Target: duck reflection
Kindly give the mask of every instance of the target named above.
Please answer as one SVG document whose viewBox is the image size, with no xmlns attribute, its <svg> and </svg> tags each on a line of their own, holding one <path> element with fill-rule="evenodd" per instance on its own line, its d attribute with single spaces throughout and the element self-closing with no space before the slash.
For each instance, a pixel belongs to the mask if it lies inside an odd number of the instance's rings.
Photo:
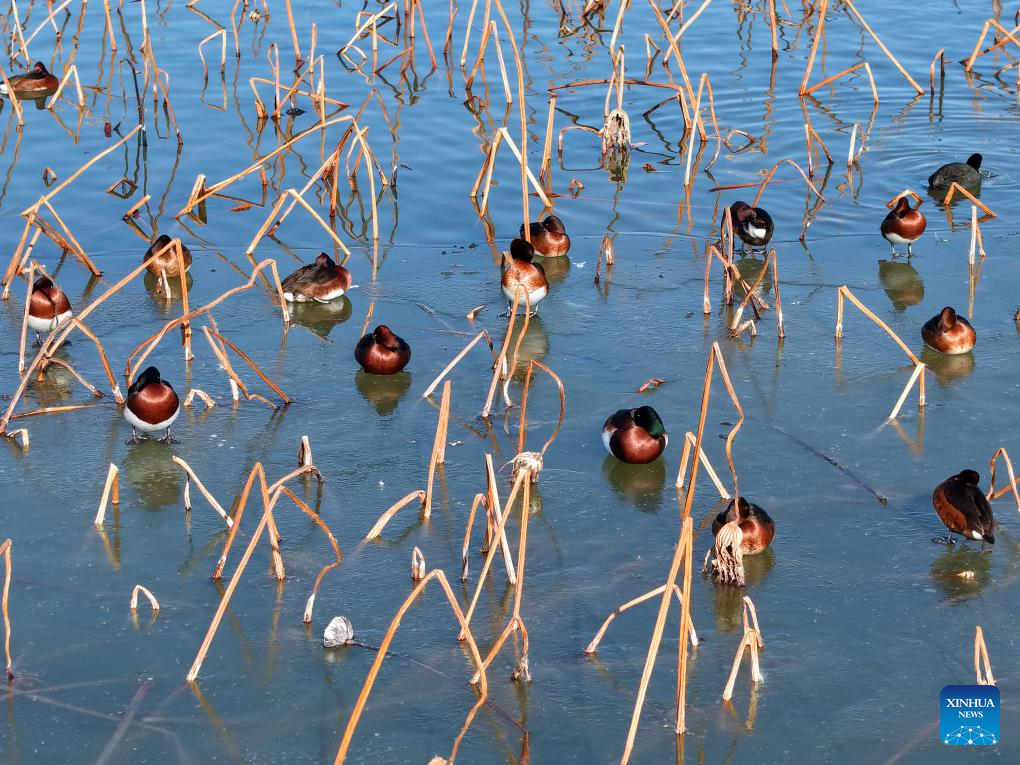
<svg viewBox="0 0 1020 765">
<path fill-rule="evenodd" d="M 970 547 L 964 542 L 947 548 L 943 553 L 933 560 L 930 570 L 932 580 L 937 590 L 951 603 L 961 602 L 979 595 L 986 586 L 992 581 L 991 570 L 993 555 L 987 552 L 981 552 L 977 546 Z"/>
<path fill-rule="evenodd" d="M 769 547 L 760 553 L 743 557 L 746 587 L 721 584 L 714 584 L 714 608 L 716 620 L 716 627 L 719 632 L 735 633 L 742 630 L 742 619 L 743 597 L 748 594 L 748 589 L 762 585 L 773 567 L 775 559 L 773 548 Z"/>
<path fill-rule="evenodd" d="M 150 296 L 158 318 L 167 318 L 172 313 L 179 314 L 180 310 L 174 303 L 182 299 L 182 292 L 180 278 L 176 276 L 167 278 L 169 289 L 169 299 L 164 295 L 161 280 L 147 271 L 143 280 L 144 287 Z M 185 281 L 188 292 L 192 291 L 193 279 L 190 272 L 185 274 Z"/>
<path fill-rule="evenodd" d="M 345 295 L 340 298 L 326 303 L 310 302 L 299 302 L 288 305 L 292 321 L 305 327 L 323 338 L 327 338 L 334 327 L 346 321 L 351 317 L 353 309 L 352 303 Z"/>
<path fill-rule="evenodd" d="M 901 312 L 911 306 L 919 304 L 924 299 L 924 284 L 920 275 L 909 261 L 879 260 L 879 278 L 887 295 L 895 309 Z"/>
<path fill-rule="evenodd" d="M 661 507 L 666 476 L 665 462 L 661 457 L 648 464 L 627 464 L 611 456 L 607 456 L 603 463 L 603 474 L 616 493 L 642 512 L 656 513 Z"/>
<path fill-rule="evenodd" d="M 514 380 L 520 382 L 524 380 L 531 360 L 543 361 L 549 352 L 549 335 L 539 315 L 530 318 L 526 333 L 520 342 L 517 365 L 512 376 Z M 514 351 L 524 327 L 524 321 L 521 317 L 515 321 L 511 334 L 511 339 L 508 348 L 508 358 L 512 360 Z M 557 257 L 550 260 L 565 260 L 565 257 Z"/>
<path fill-rule="evenodd" d="M 543 257 L 536 261 L 542 265 L 546 275 L 547 281 L 551 284 L 556 284 L 562 282 L 569 273 L 571 265 L 569 257 L 565 255 L 553 257 Z"/>
<path fill-rule="evenodd" d="M 48 364 L 42 376 L 33 376 L 30 389 L 32 394 L 37 400 L 40 407 L 46 407 L 57 406 L 66 402 L 74 396 L 76 381 L 71 371 L 66 367 L 59 364 Z M 66 344 L 59 347 L 52 357 L 69 363 Z M 29 349 L 30 353 L 35 349 Z"/>
<path fill-rule="evenodd" d="M 734 264 L 743 279 L 747 282 L 748 286 L 754 285 L 755 281 L 758 279 L 766 265 L 766 260 L 757 258 L 752 255 L 745 254 L 736 260 Z M 758 293 L 763 295 L 769 293 L 772 288 L 772 278 L 767 274 L 762 278 L 762 282 L 757 289 Z M 739 296 L 743 297 L 743 288 L 737 284 L 736 291 Z"/>
<path fill-rule="evenodd" d="M 948 387 L 967 377 L 974 371 L 975 359 L 972 351 L 961 354 L 943 354 L 925 346 L 919 358 L 934 374 L 941 387 Z"/>
<path fill-rule="evenodd" d="M 394 412 L 398 405 L 400 400 L 410 387 L 412 380 L 411 374 L 405 370 L 393 375 L 373 375 L 359 369 L 355 376 L 355 386 L 364 399 L 374 407 L 379 415 L 384 417 Z"/>
<path fill-rule="evenodd" d="M 146 438 L 141 444 L 129 448 L 122 468 L 125 476 L 137 495 L 142 506 L 151 511 L 180 504 L 183 490 L 183 473 L 172 461 L 173 452 L 160 442 Z"/>
</svg>

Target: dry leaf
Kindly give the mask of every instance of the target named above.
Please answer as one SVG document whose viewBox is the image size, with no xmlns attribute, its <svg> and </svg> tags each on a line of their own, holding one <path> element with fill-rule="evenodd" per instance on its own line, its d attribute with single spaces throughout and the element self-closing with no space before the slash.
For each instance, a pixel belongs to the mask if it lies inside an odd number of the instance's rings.
<svg viewBox="0 0 1020 765">
<path fill-rule="evenodd" d="M 653 388 L 657 387 L 665 382 L 665 380 L 658 378 L 651 378 L 645 382 L 636 392 L 641 393 Z"/>
<path fill-rule="evenodd" d="M 656 168 L 651 164 L 651 163 L 647 162 L 642 165 L 642 169 L 648 172 L 657 172 Z"/>
<path fill-rule="evenodd" d="M 467 312 L 466 316 L 470 321 L 474 321 L 477 316 L 486 306 L 484 305 L 480 305 Z"/>
<path fill-rule="evenodd" d="M 251 209 L 252 205 L 246 202 L 244 202 L 232 208 L 231 207 L 231 211 L 236 212 L 246 211 Z"/>
</svg>

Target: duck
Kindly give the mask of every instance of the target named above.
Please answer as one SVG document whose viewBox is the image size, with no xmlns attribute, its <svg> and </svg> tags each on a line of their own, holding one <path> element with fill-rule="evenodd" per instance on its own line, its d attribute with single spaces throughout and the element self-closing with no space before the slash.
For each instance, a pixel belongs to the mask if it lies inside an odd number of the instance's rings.
<svg viewBox="0 0 1020 765">
<path fill-rule="evenodd" d="M 570 239 L 561 220 L 557 216 L 549 215 L 544 220 L 528 223 L 531 244 L 534 248 L 536 254 L 545 257 L 557 257 L 566 255 L 570 247 Z M 520 228 L 520 238 L 524 239 L 525 229 L 523 224 Z"/>
<path fill-rule="evenodd" d="M 57 77 L 48 71 L 42 62 L 36 62 L 30 70 L 26 73 L 12 76 L 7 79 L 15 95 L 30 97 L 41 95 L 46 95 L 48 91 L 55 91 L 59 85 L 59 81 Z M 0 83 L 0 95 L 10 95 L 6 86 Z"/>
<path fill-rule="evenodd" d="M 650 406 L 644 406 L 634 409 L 621 409 L 606 419 L 603 427 L 602 438 L 607 451 L 620 461 L 631 464 L 646 464 L 652 462 L 660 457 L 668 444 L 668 437 L 661 419 L 655 409 Z"/>
<path fill-rule="evenodd" d="M 543 266 L 533 262 L 535 251 L 533 245 L 522 239 L 514 239 L 510 245 L 510 263 L 503 266 L 501 279 L 502 291 L 512 305 L 519 287 L 525 289 L 533 314 L 537 313 L 536 305 L 548 295 L 549 286 Z M 525 304 L 525 298 L 522 294 L 520 304 Z"/>
<path fill-rule="evenodd" d="M 154 240 L 143 256 L 142 261 L 147 261 L 155 256 L 153 260 L 147 264 L 147 269 L 154 277 L 159 277 L 162 271 L 168 278 L 179 276 L 178 262 L 175 248 L 171 247 L 172 238 L 164 234 Z M 181 244 L 185 272 L 189 270 L 193 261 L 192 255 L 189 249 Z"/>
<path fill-rule="evenodd" d="M 162 379 L 157 367 L 151 366 L 141 372 L 129 388 L 126 404 L 123 411 L 125 419 L 132 425 L 132 437 L 125 443 L 129 444 L 140 444 L 143 439 L 139 432 L 149 434 L 165 429 L 166 433 L 160 441 L 166 444 L 175 444 L 180 442 L 170 436 L 170 427 L 180 413 L 180 400 L 170 383 Z"/>
<path fill-rule="evenodd" d="M 282 283 L 285 300 L 289 302 L 309 302 L 314 301 L 325 303 L 342 297 L 351 287 L 351 276 L 348 270 L 334 261 L 324 252 L 317 257 L 315 262 L 304 266 L 285 278 Z"/>
<path fill-rule="evenodd" d="M 775 523 L 764 509 L 741 496 L 731 500 L 725 510 L 721 511 L 713 521 L 712 530 L 713 536 L 717 535 L 722 527 L 728 522 L 737 522 L 742 532 L 741 549 L 744 555 L 753 555 L 763 552 L 771 543 L 775 536 Z"/>
<path fill-rule="evenodd" d="M 730 208 L 731 219 L 735 231 L 742 242 L 753 249 L 765 247 L 771 239 L 774 229 L 774 224 L 772 218 L 763 208 L 753 207 L 742 201 L 735 201 Z"/>
<path fill-rule="evenodd" d="M 964 470 L 939 484 L 935 489 L 932 496 L 932 502 L 937 515 L 950 532 L 948 538 L 933 538 L 932 542 L 954 545 L 953 534 L 994 545 L 994 521 L 991 506 L 979 486 L 980 478 L 979 473 L 973 470 Z"/>
<path fill-rule="evenodd" d="M 379 325 L 370 333 L 361 338 L 357 344 L 354 352 L 355 358 L 365 371 L 374 375 L 393 375 L 401 372 L 408 363 L 411 357 L 411 348 L 403 339 L 396 335 L 385 325 Z"/>
<path fill-rule="evenodd" d="M 71 318 L 73 314 L 69 300 L 60 287 L 53 282 L 48 276 L 42 276 L 34 282 L 29 303 L 28 326 L 37 333 L 37 343 L 41 343 L 40 333 L 47 333 L 51 332 Z"/>
<path fill-rule="evenodd" d="M 980 185 L 982 178 L 980 171 L 983 156 L 979 153 L 972 153 L 965 163 L 957 162 L 949 163 L 942 166 L 929 177 L 928 182 L 930 188 L 941 189 L 948 189 L 954 182 L 969 189 Z"/>
<path fill-rule="evenodd" d="M 885 217 L 880 227 L 881 234 L 892 247 L 892 253 L 896 255 L 896 245 L 906 244 L 908 257 L 912 254 L 912 244 L 920 238 L 926 227 L 926 218 L 919 210 L 911 208 L 909 201 L 906 197 L 900 197 L 893 208 Z"/>
<path fill-rule="evenodd" d="M 969 352 L 974 346 L 976 342 L 976 332 L 966 319 L 958 315 L 952 307 L 947 306 L 942 309 L 940 313 L 927 321 L 922 327 L 921 334 L 924 343 L 936 351 L 947 354 L 961 354 Z"/>
</svg>

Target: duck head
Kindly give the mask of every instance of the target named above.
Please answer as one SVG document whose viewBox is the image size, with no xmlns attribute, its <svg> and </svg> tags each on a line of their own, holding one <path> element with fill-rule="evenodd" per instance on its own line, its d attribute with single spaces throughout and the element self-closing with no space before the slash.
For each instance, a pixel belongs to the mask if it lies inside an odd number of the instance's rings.
<svg viewBox="0 0 1020 765">
<path fill-rule="evenodd" d="M 533 246 L 525 240 L 521 239 L 514 239 L 510 245 L 510 255 L 513 260 L 531 263 L 534 257 L 535 252 Z"/>
<path fill-rule="evenodd" d="M 945 306 L 940 313 L 939 324 L 940 330 L 947 331 L 956 326 L 957 320 L 957 316 L 955 310 L 951 307 Z"/>
<path fill-rule="evenodd" d="M 650 406 L 643 406 L 634 410 L 634 420 L 635 424 L 642 428 L 652 436 L 656 438 L 662 436 L 665 432 L 664 424 L 656 411 Z"/>
<path fill-rule="evenodd" d="M 980 153 L 974 153 L 967 158 L 966 164 L 976 170 L 980 170 L 981 163 L 983 158 Z"/>
<path fill-rule="evenodd" d="M 547 231 L 558 234 L 565 234 L 566 232 L 565 227 L 561 220 L 555 215 L 549 215 L 544 219 L 543 224 Z"/>
</svg>

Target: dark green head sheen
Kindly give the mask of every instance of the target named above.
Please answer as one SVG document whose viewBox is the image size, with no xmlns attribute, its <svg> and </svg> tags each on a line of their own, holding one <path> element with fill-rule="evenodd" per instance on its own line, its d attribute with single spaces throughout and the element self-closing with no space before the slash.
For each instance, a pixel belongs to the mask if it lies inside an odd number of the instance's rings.
<svg viewBox="0 0 1020 765">
<path fill-rule="evenodd" d="M 657 438 L 665 433 L 665 429 L 662 420 L 654 409 L 649 406 L 643 406 L 634 410 L 634 423 L 645 430 L 652 436 Z"/>
</svg>

